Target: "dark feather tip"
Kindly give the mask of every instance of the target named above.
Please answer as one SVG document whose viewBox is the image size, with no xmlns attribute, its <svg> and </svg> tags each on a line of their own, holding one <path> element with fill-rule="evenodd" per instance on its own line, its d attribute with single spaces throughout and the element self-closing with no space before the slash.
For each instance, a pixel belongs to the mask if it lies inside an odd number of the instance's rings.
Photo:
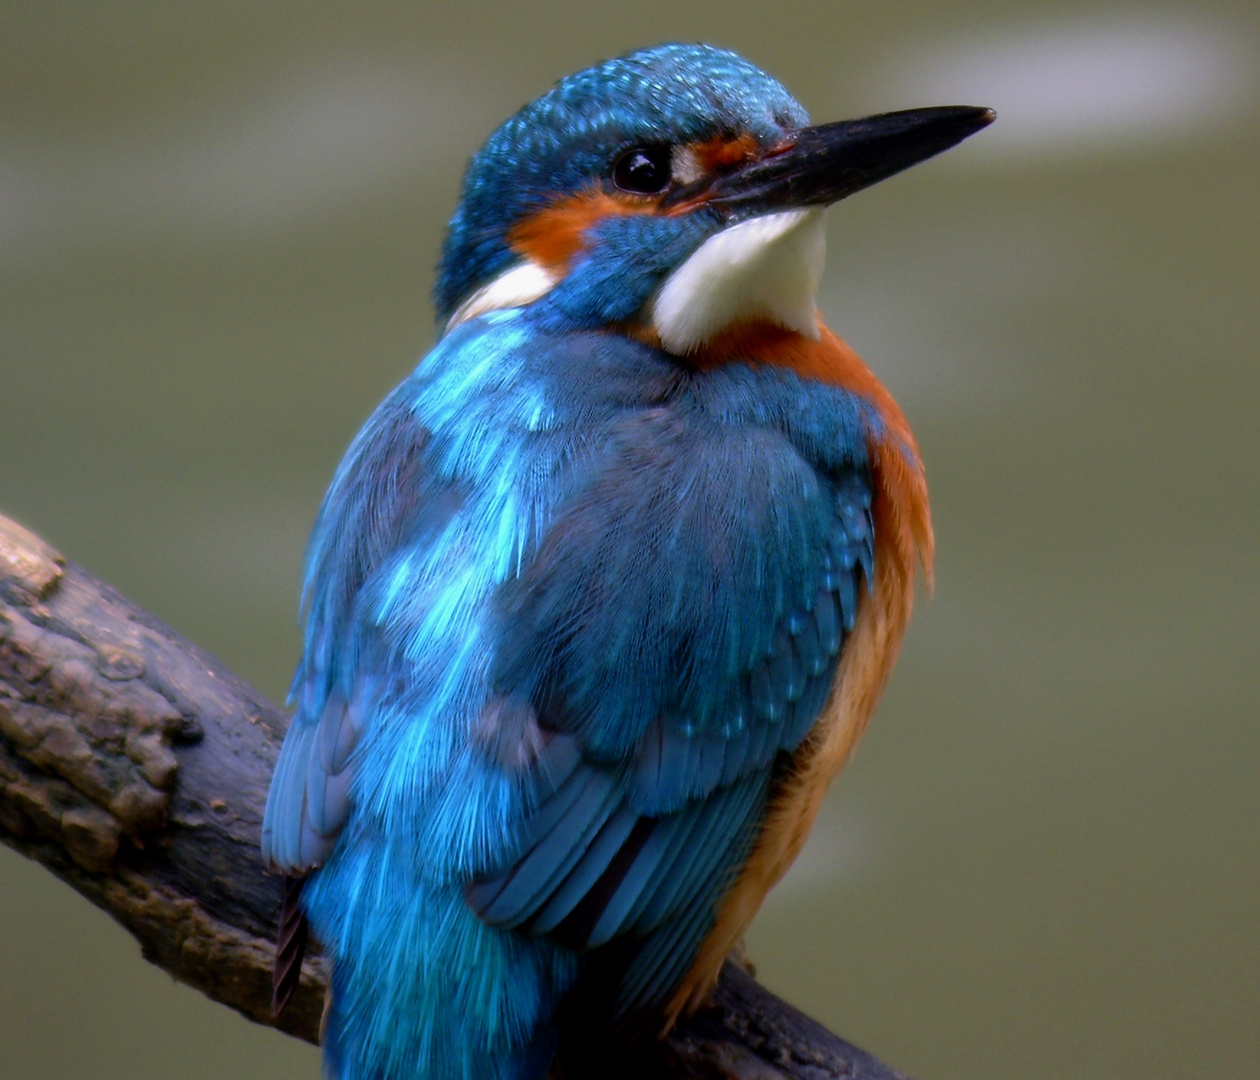
<svg viewBox="0 0 1260 1080">
<path fill-rule="evenodd" d="M 298 987 L 308 938 L 307 922 L 300 902 L 304 878 L 286 877 L 273 972 L 273 989 L 271 1010 L 273 1019 L 278 1018 L 291 1000 Z"/>
</svg>

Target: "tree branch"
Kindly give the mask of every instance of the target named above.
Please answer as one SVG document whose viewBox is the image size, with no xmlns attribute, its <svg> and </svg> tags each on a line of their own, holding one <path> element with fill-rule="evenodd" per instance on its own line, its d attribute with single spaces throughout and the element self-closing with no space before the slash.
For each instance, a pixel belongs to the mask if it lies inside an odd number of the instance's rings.
<svg viewBox="0 0 1260 1080">
<path fill-rule="evenodd" d="M 270 973 L 282 885 L 264 872 L 257 844 L 267 786 L 287 721 L 284 713 L 191 644 L 11 521 L 0 516 L 0 840 L 43 864 L 134 934 L 146 959 L 198 990 L 252 1018 L 314 1043 L 328 974 L 318 953 L 308 958 L 295 997 L 278 1022 L 270 1017 Z M 661 1047 L 648 1048 L 635 1065 L 635 1075 L 679 1078 L 905 1080 L 902 1075 L 840 1039 L 764 990 L 744 971 L 728 961 L 711 1007 L 682 1022 Z"/>
</svg>

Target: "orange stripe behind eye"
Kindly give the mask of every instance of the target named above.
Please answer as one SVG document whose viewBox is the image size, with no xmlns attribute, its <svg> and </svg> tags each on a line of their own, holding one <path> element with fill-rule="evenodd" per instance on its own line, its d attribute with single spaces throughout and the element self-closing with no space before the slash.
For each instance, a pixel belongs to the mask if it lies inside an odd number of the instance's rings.
<svg viewBox="0 0 1260 1080">
<path fill-rule="evenodd" d="M 656 199 L 628 194 L 617 194 L 594 187 L 588 190 L 564 197 L 523 219 L 509 230 L 507 237 L 509 247 L 518 254 L 561 276 L 566 272 L 573 258 L 586 247 L 585 233 L 607 217 L 656 213 Z M 758 143 L 750 133 L 733 138 L 718 136 L 690 147 L 702 172 L 711 173 L 750 159 L 758 153 Z M 677 214 L 691 208 L 694 204 L 672 209 L 671 214 Z"/>
<path fill-rule="evenodd" d="M 610 217 L 654 212 L 654 203 L 632 196 L 618 196 L 596 188 L 560 199 L 518 222 L 507 234 L 508 245 L 518 254 L 561 276 L 566 273 L 573 258 L 586 247 L 585 234 L 599 222 Z"/>
</svg>

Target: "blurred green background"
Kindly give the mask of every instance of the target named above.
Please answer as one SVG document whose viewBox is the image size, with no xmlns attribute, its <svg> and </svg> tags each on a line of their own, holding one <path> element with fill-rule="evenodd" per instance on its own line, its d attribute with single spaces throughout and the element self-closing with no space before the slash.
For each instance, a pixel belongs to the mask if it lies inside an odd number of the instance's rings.
<svg viewBox="0 0 1260 1080">
<path fill-rule="evenodd" d="M 499 121 L 566 72 L 643 43 L 697 38 L 737 49 L 782 79 L 820 121 L 924 104 L 971 103 L 996 107 L 999 123 L 959 149 L 833 209 L 823 310 L 898 396 L 921 440 L 933 490 L 940 553 L 936 597 L 921 605 L 884 706 L 798 865 L 756 922 L 749 945 L 768 985 L 918 1079 L 1260 1077 L 1260 479 L 1260 9 L 1254 1 L 1178 3 L 745 3 L 331 5 L 255 0 L 201 5 L 158 3 L 4 4 L 0 11 L 0 507 L 280 699 L 297 655 L 297 582 L 302 543 L 333 467 L 365 416 L 432 343 L 431 272 L 465 159 Z M 206 1001 L 145 964 L 122 931 L 39 868 L 0 848 L 0 1077 L 13 1078 L 317 1077 L 317 1053 Z"/>
</svg>

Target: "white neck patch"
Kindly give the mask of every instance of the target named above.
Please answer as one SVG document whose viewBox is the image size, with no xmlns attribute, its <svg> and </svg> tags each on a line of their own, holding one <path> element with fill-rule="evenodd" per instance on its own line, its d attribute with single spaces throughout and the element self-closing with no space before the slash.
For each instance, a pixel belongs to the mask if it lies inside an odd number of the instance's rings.
<svg viewBox="0 0 1260 1080">
<path fill-rule="evenodd" d="M 469 320 L 492 311 L 523 306 L 537 300 L 551 290 L 560 279 L 537 263 L 527 260 L 515 264 L 470 295 L 453 313 L 446 326 L 446 332 Z"/>
<path fill-rule="evenodd" d="M 815 300 L 825 261 L 824 209 L 818 208 L 790 210 L 754 218 L 727 228 L 706 240 L 663 284 L 652 305 L 652 322 L 666 350 L 682 356 L 697 349 L 735 322 L 762 319 L 816 340 L 819 336 Z"/>
</svg>

